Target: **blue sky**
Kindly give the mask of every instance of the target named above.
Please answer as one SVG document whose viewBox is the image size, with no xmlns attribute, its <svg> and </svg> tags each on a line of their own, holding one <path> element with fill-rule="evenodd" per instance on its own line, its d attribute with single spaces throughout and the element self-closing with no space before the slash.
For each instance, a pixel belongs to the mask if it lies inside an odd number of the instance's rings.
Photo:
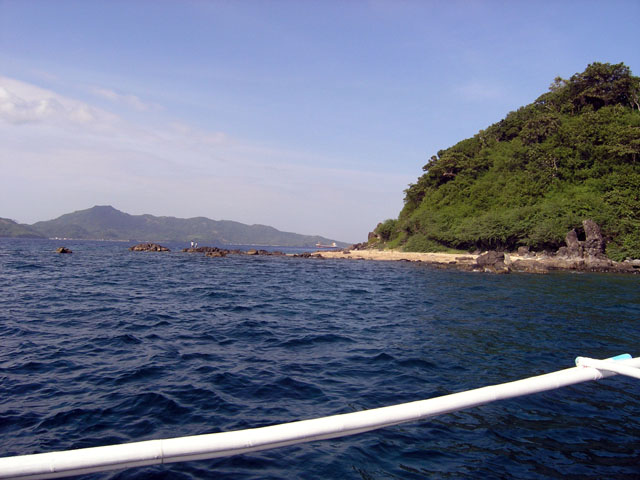
<svg viewBox="0 0 640 480">
<path fill-rule="evenodd" d="M 417 179 L 429 157 L 486 127 L 545 92 L 556 76 L 568 77 L 595 61 L 626 64 L 640 76 L 637 21 L 640 16 L 639 1 L 266 1 L 94 1 L 0 0 L 0 215 L 26 224 L 105 203 L 129 213 L 222 219 L 271 225 L 281 230 L 320 235 L 349 242 L 363 241 L 379 221 L 396 217 L 402 206 L 403 190 Z"/>
</svg>

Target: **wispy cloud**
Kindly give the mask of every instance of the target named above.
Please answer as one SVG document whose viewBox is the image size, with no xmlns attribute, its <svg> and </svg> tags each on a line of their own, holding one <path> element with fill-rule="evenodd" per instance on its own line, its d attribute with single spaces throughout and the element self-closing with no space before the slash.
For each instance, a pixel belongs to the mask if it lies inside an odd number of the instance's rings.
<svg viewBox="0 0 640 480">
<path fill-rule="evenodd" d="M 150 102 L 145 102 L 135 95 L 116 92 L 115 90 L 101 87 L 90 87 L 90 92 L 97 96 L 108 100 L 117 104 L 124 105 L 137 111 L 142 112 L 157 111 L 163 109 L 160 105 Z"/>
<path fill-rule="evenodd" d="M 382 217 L 394 216 L 401 207 L 401 192 L 412 179 L 402 175 L 342 168 L 340 159 L 323 157 L 313 153 L 260 145 L 248 139 L 234 138 L 221 131 L 211 131 L 148 112 L 135 116 L 135 121 L 109 113 L 93 105 L 33 85 L 0 76 L 0 123 L 5 122 L 6 128 L 0 128 L 0 143 L 7 155 L 0 158 L 3 174 L 0 178 L 0 205 L 17 205 L 3 214 L 30 221 L 52 218 L 66 212 L 96 204 L 112 204 L 128 212 L 186 217 L 202 215 L 212 218 L 271 225 L 284 230 L 323 235 L 346 241 L 361 241 Z M 360 212 L 363 200 L 367 203 L 366 212 Z M 122 96 L 115 96 L 113 101 L 122 101 Z M 22 198 L 18 205 L 10 199 Z"/>
</svg>

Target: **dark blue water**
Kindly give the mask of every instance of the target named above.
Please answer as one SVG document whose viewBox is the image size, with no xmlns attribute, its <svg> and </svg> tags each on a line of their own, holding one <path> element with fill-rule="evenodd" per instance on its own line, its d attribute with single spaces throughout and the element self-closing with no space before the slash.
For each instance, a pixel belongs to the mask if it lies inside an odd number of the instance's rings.
<svg viewBox="0 0 640 480">
<path fill-rule="evenodd" d="M 420 264 L 263 257 L 208 258 L 200 254 L 128 252 L 128 244 L 0 239 L 0 457 L 255 427 L 418 400 L 570 367 L 578 355 L 604 358 L 626 352 L 640 355 L 640 276 L 566 274 L 497 276 L 437 270 Z M 354 436 L 222 459 L 141 468 L 84 477 L 117 479 L 284 478 L 416 479 L 421 478 L 640 478 L 640 381 L 615 376 L 602 381 L 488 405 L 419 422 Z M 52 250 L 63 244 L 75 252 L 71 255 L 56 255 Z"/>
</svg>

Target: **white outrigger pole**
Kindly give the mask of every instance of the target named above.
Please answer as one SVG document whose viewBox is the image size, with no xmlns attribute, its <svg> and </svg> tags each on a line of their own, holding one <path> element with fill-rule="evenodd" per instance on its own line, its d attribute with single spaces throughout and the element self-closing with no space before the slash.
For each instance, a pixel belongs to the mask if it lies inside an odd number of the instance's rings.
<svg viewBox="0 0 640 480">
<path fill-rule="evenodd" d="M 627 375 L 640 379 L 640 359 L 626 354 L 605 360 L 598 360 L 582 357 L 576 358 L 576 367 L 515 381 L 424 400 L 357 412 L 252 429 L 148 441 L 100 447 L 0 458 L 0 478 L 39 479 L 57 478 L 103 471 L 166 463 L 215 458 L 275 448 L 302 443 L 345 436 L 452 412 L 501 400 L 555 389 L 582 382 L 597 380 L 617 374 Z"/>
</svg>

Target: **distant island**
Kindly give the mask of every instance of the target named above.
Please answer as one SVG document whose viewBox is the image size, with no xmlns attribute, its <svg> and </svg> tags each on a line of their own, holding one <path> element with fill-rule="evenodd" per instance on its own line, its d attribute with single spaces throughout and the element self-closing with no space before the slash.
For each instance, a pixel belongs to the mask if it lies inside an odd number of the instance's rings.
<svg viewBox="0 0 640 480">
<path fill-rule="evenodd" d="M 44 238 L 44 235 L 28 225 L 18 223 L 10 219 L 0 218 L 0 237 L 25 238 Z"/>
<path fill-rule="evenodd" d="M 404 206 L 397 219 L 382 221 L 369 236 L 368 246 L 418 252 L 499 250 L 510 251 L 554 252 L 569 247 L 573 237 L 582 242 L 585 238 L 584 220 L 592 220 L 600 227 L 606 246 L 606 257 L 617 261 L 640 258 L 640 81 L 625 64 L 594 63 L 568 79 L 556 78 L 547 92 L 530 104 L 510 113 L 502 120 L 451 147 L 437 152 L 423 168 L 424 173 L 405 190 Z"/>
<path fill-rule="evenodd" d="M 184 219 L 173 217 L 159 217 L 151 215 L 131 215 L 109 206 L 95 206 L 88 209 L 66 214 L 52 220 L 38 222 L 32 225 L 19 224 L 12 220 L 0 218 L 0 237 L 29 238 L 51 238 L 128 241 L 179 242 L 197 242 L 201 244 L 284 246 L 282 247 L 313 247 L 317 244 L 335 243 L 340 247 L 347 247 L 347 243 L 319 236 L 312 236 L 280 231 L 272 227 L 264 225 L 249 225 L 227 220 L 217 221 L 202 217 Z"/>
</svg>

